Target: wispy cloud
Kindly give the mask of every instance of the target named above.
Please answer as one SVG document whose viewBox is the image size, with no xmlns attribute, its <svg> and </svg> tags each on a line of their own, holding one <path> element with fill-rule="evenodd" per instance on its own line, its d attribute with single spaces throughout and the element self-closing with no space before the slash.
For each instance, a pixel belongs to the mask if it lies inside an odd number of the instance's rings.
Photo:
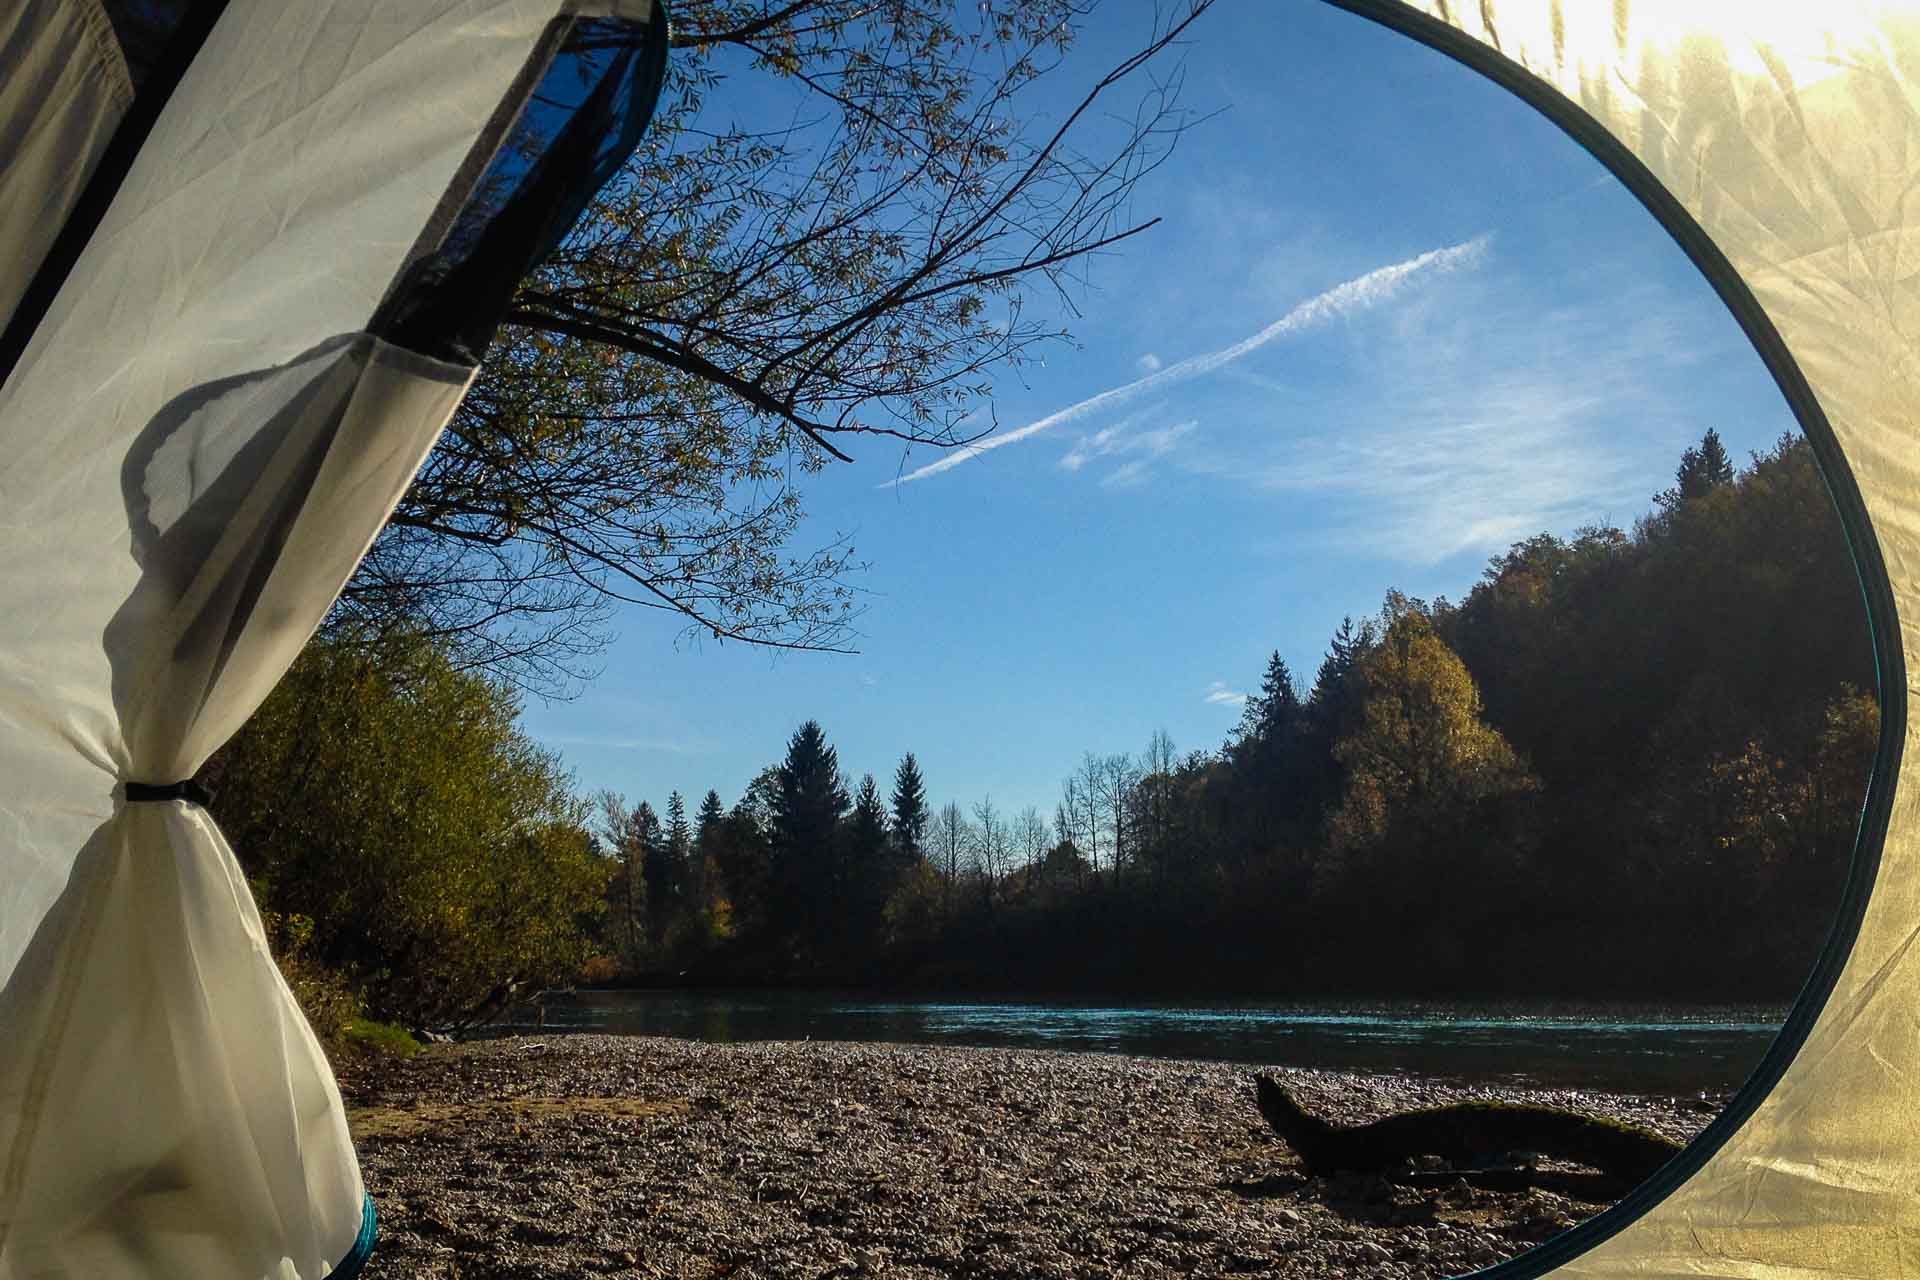
<svg viewBox="0 0 1920 1280">
<path fill-rule="evenodd" d="M 989 451 L 1022 441 L 1060 424 L 1075 421 L 1177 383 L 1208 374 L 1285 336 L 1387 303 L 1419 275 L 1451 272 L 1477 265 L 1483 258 L 1490 238 L 1483 236 L 1373 270 L 1325 291 L 1296 306 L 1279 319 L 1241 341 L 1215 351 L 1188 358 L 1120 386 L 1104 391 L 1014 430 L 954 450 L 938 460 L 881 484 L 883 488 L 914 482 L 948 471 Z"/>
<path fill-rule="evenodd" d="M 1127 415 L 1108 426 L 1087 436 L 1082 436 L 1060 461 L 1060 467 L 1070 471 L 1078 471 L 1089 461 L 1115 451 L 1119 441 L 1129 437 L 1133 430 L 1166 408 L 1165 402 L 1156 402 Z"/>
<path fill-rule="evenodd" d="M 1267 407 L 1271 429 L 1231 450 L 1179 459 L 1184 469 L 1289 497 L 1291 509 L 1313 512 L 1285 548 L 1295 554 L 1312 544 L 1429 566 L 1463 553 L 1489 554 L 1533 533 L 1623 517 L 1644 508 L 1651 486 L 1644 471 L 1648 440 L 1692 434 L 1673 398 L 1696 357 L 1669 299 L 1649 294 L 1557 309 L 1542 306 L 1530 283 L 1483 281 L 1467 296 L 1396 312 L 1376 338 L 1369 382 L 1320 403 Z"/>
<path fill-rule="evenodd" d="M 1144 415 L 1133 415 L 1119 423 L 1079 439 L 1060 461 L 1061 468 L 1078 472 L 1090 462 L 1104 458 L 1123 457 L 1127 460 L 1103 477 L 1100 484 L 1107 487 L 1129 487 L 1144 482 L 1154 461 L 1174 451 L 1181 440 L 1194 432 L 1198 423 L 1191 419 L 1167 426 L 1142 431 L 1133 429 Z"/>
<path fill-rule="evenodd" d="M 1163 362 L 1157 354 L 1149 352 L 1137 358 L 1136 365 L 1143 373 L 1150 374 L 1157 372 L 1163 367 Z"/>
<path fill-rule="evenodd" d="M 1210 705 L 1226 705 L 1238 707 L 1244 705 L 1248 698 L 1247 693 L 1229 688 L 1225 682 L 1216 680 L 1210 683 L 1203 697 L 1203 701 Z"/>
</svg>

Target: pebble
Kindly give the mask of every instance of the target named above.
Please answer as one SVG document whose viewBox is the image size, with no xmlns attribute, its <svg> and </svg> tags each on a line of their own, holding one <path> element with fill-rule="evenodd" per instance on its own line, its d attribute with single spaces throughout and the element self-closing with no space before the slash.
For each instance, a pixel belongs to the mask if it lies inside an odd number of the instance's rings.
<svg viewBox="0 0 1920 1280">
<path fill-rule="evenodd" d="M 607 1273 L 765 1280 L 793 1276 L 1066 1280 L 1089 1275 L 1314 1277 L 1345 1274 L 1436 1279 L 1493 1263 L 1606 1206 L 1549 1191 L 1489 1192 L 1466 1185 L 1404 1187 L 1382 1178 L 1309 1179 L 1257 1115 L 1251 1080 L 1258 1067 L 1058 1052 L 809 1042 L 716 1045 L 649 1037 L 548 1036 L 439 1046 L 409 1061 L 342 1072 L 368 1185 L 380 1212 L 382 1233 L 364 1280 L 517 1280 Z M 1684 1140 L 1712 1117 L 1668 1099 L 1447 1083 L 1413 1077 L 1291 1070 L 1280 1073 L 1302 1102 L 1337 1123 L 1360 1123 L 1392 1110 L 1476 1098 L 1543 1101 L 1632 1120 Z M 396 1113 L 425 1123 L 370 1125 Z"/>
</svg>

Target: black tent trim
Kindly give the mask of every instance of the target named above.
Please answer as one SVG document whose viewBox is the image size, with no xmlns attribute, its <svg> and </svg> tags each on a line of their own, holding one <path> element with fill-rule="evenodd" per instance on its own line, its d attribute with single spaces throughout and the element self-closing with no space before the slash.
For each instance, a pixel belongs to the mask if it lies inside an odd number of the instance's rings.
<svg viewBox="0 0 1920 1280">
<path fill-rule="evenodd" d="M 1533 1280 L 1612 1237 L 1660 1203 L 1703 1166 L 1757 1110 L 1804 1045 L 1853 949 L 1877 875 L 1902 756 L 1907 719 L 1907 678 L 1895 600 L 1881 549 L 1855 480 L 1824 412 L 1781 336 L 1745 282 L 1704 229 L 1647 166 L 1577 103 L 1496 50 L 1444 22 L 1392 0 L 1323 0 L 1432 48 L 1501 86 L 1544 115 L 1619 179 L 1682 249 L 1725 304 L 1770 372 L 1812 447 L 1838 514 L 1860 582 L 1874 650 L 1881 713 L 1880 740 L 1839 910 L 1817 960 L 1774 1042 L 1727 1108 L 1679 1155 L 1612 1207 L 1521 1255 L 1471 1274 L 1478 1280 Z"/>
<path fill-rule="evenodd" d="M 653 0 L 645 21 L 564 13 L 549 23 L 502 105 L 474 145 L 367 327 L 384 341 L 455 364 L 477 365 L 510 305 L 518 283 L 552 253 L 602 186 L 625 164 L 649 123 L 665 78 L 670 20 L 664 2 Z"/>
<path fill-rule="evenodd" d="M 101 0 L 101 5 L 113 29 L 136 94 L 140 93 L 156 70 L 165 67 L 175 52 L 172 47 L 175 36 L 200 4 L 200 0 Z"/>
</svg>

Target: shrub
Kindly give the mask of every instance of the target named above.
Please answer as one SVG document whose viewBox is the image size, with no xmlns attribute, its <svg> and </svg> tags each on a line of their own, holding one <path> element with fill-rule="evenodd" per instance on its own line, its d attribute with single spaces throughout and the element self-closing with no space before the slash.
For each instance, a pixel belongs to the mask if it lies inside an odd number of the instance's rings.
<svg viewBox="0 0 1920 1280">
<path fill-rule="evenodd" d="M 252 878 L 258 899 L 291 940 L 283 951 L 344 977 L 374 1016 L 412 1026 L 455 1026 L 502 987 L 570 981 L 589 955 L 588 927 L 602 909 L 607 867 L 585 826 L 586 813 L 558 759 L 519 733 L 517 700 L 509 690 L 455 667 L 443 650 L 426 643 L 365 644 L 327 637 L 311 643 L 281 684 L 206 771 L 218 818 Z M 296 966 L 318 1001 L 325 980 Z M 328 1006 L 314 1021 L 336 1024 L 339 1008 Z"/>
</svg>

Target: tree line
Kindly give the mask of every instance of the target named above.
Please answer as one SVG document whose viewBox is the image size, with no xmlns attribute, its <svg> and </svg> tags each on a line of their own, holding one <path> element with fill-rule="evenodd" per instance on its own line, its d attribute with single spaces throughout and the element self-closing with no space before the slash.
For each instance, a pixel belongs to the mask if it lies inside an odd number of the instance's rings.
<svg viewBox="0 0 1920 1280">
<path fill-rule="evenodd" d="M 669 796 L 664 821 L 649 804 L 600 796 L 601 837 L 613 863 L 601 972 L 898 983 L 1029 990 L 1243 991 L 1278 996 L 1378 995 L 1790 997 L 1808 971 L 1837 905 L 1879 730 L 1872 658 L 1856 577 L 1827 493 L 1804 440 L 1786 437 L 1738 472 L 1710 430 L 1632 530 L 1598 526 L 1514 543 L 1458 603 L 1388 593 L 1377 617 L 1342 621 L 1310 683 L 1301 683 L 1276 652 L 1224 745 L 1183 753 L 1160 731 L 1137 753 L 1088 751 L 1063 779 L 1053 811 L 1002 812 L 990 799 L 931 807 L 916 758 L 903 755 L 885 792 L 871 773 L 852 783 L 819 723 L 806 723 L 730 809 L 710 790 L 690 821 L 683 796 Z"/>
<path fill-rule="evenodd" d="M 1088 751 L 1064 773 L 1051 812 L 936 800 L 911 750 L 879 777 L 850 778 L 821 724 L 809 722 L 729 806 L 716 791 L 653 803 L 578 795 L 562 761 L 520 731 L 518 694 L 436 639 L 319 638 L 205 774 L 288 977 L 318 1020 L 361 1009 L 418 1026 L 469 1023 L 541 987 L 586 981 L 831 982 L 944 989 L 1337 996 L 1789 997 L 1806 973 L 1836 909 L 1878 732 L 1871 654 L 1856 580 L 1823 484 L 1804 442 L 1786 438 L 1736 473 L 1711 431 L 1633 530 L 1593 528 L 1514 543 L 1458 603 L 1388 593 L 1376 617 L 1342 621 L 1309 683 L 1275 654 L 1223 745 L 1182 752 L 1160 731 L 1137 752 Z"/>
</svg>

